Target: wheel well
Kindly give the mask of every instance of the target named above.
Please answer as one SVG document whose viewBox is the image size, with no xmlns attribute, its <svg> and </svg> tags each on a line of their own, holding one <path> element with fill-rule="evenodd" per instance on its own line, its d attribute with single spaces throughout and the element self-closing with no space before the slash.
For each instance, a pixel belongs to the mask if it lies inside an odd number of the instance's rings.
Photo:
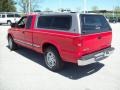
<svg viewBox="0 0 120 90">
<path fill-rule="evenodd" d="M 12 37 L 12 35 L 10 34 L 8 34 L 7 38 Z"/>
<path fill-rule="evenodd" d="M 54 47 L 58 52 L 59 54 L 59 52 L 56 46 L 52 44 L 48 43 L 45 43 L 42 48 L 42 52 L 43 52 L 49 47 Z"/>
<path fill-rule="evenodd" d="M 7 20 L 7 22 L 11 22 L 11 20 Z"/>
</svg>

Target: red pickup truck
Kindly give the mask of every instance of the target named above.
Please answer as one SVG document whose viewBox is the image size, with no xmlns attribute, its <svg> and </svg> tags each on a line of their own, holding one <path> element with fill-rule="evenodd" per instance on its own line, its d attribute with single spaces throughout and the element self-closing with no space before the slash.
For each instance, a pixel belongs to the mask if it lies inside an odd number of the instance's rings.
<svg viewBox="0 0 120 90">
<path fill-rule="evenodd" d="M 111 46 L 112 34 L 112 30 L 110 26 L 105 17 L 101 15 L 91 14 L 70 13 L 51 13 L 47 14 L 43 13 L 44 14 L 39 14 L 29 15 L 23 16 L 18 23 L 13 23 L 8 31 L 8 41 L 9 47 L 12 51 L 13 50 L 17 49 L 18 46 L 22 46 L 33 50 L 40 53 L 43 53 L 45 58 L 45 63 L 48 68 L 53 71 L 55 71 L 62 68 L 65 61 L 66 62 L 70 62 L 78 64 L 80 66 L 82 66 L 97 62 L 99 60 L 102 58 L 107 57 L 112 51 Z"/>
</svg>

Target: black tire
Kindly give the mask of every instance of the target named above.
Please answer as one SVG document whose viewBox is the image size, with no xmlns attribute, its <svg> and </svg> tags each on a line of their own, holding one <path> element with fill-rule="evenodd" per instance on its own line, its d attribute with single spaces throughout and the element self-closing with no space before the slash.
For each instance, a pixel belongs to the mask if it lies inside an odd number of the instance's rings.
<svg viewBox="0 0 120 90">
<path fill-rule="evenodd" d="M 12 22 L 11 21 L 7 21 L 7 24 L 10 25 L 11 25 Z"/>
<path fill-rule="evenodd" d="M 12 50 L 16 50 L 17 48 L 17 44 L 16 44 L 11 36 L 9 36 L 8 39 L 8 45 L 11 51 Z"/>
<path fill-rule="evenodd" d="M 55 48 L 51 46 L 47 48 L 44 53 L 45 63 L 48 69 L 50 69 L 52 71 L 57 71 L 63 68 L 64 63 L 63 62 L 61 59 L 59 54 L 57 50 L 55 49 L 57 48 Z M 50 61 L 50 53 L 52 58 L 53 57 Z M 52 64 L 54 65 L 51 65 Z"/>
</svg>

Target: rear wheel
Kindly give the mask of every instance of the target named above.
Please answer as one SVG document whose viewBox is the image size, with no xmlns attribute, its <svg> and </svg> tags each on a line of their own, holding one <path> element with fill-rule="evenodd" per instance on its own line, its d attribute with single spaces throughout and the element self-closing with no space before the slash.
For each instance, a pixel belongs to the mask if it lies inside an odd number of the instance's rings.
<svg viewBox="0 0 120 90">
<path fill-rule="evenodd" d="M 63 66 L 63 61 L 62 61 L 58 52 L 54 47 L 51 46 L 49 47 L 45 50 L 44 56 L 45 58 L 45 63 L 48 69 L 53 70 L 51 71 L 56 71 L 61 69 Z"/>
<path fill-rule="evenodd" d="M 11 25 L 11 21 L 7 21 L 7 24 L 10 25 Z"/>
<path fill-rule="evenodd" d="M 8 45 L 10 49 L 10 50 L 14 50 L 17 49 L 17 46 L 13 40 L 11 36 L 9 36 L 8 39 Z"/>
</svg>

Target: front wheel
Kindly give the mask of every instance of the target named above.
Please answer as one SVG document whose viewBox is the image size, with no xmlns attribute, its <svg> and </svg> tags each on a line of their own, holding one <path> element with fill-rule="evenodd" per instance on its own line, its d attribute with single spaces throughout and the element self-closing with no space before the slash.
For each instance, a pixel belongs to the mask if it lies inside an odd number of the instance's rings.
<svg viewBox="0 0 120 90">
<path fill-rule="evenodd" d="M 14 50 L 17 49 L 17 46 L 13 40 L 11 36 L 9 36 L 8 39 L 8 45 L 10 49 L 10 50 Z"/>
<path fill-rule="evenodd" d="M 63 61 L 62 61 L 58 52 L 54 47 L 50 47 L 46 49 L 44 55 L 45 59 L 45 63 L 48 69 L 53 70 L 51 71 L 56 71 L 61 69 L 63 66 Z"/>
</svg>

